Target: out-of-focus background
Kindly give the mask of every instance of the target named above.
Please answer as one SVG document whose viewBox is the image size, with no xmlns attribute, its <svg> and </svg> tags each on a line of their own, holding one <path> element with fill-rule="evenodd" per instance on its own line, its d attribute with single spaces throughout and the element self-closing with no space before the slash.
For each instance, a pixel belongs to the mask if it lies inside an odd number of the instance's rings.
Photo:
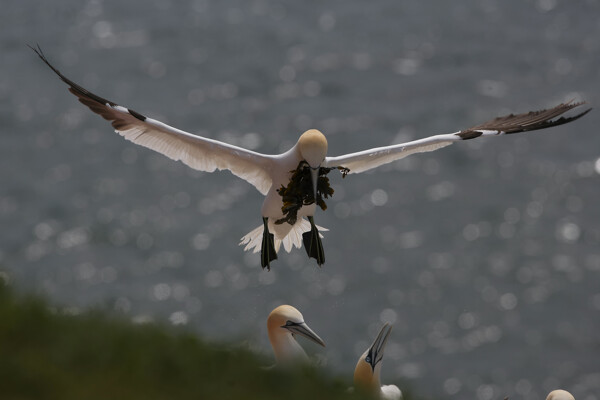
<svg viewBox="0 0 600 400">
<path fill-rule="evenodd" d="M 540 398 L 558 386 L 585 400 L 600 399 L 600 139 L 597 110 L 573 123 L 545 131 L 462 143 L 435 152 L 413 156 L 365 175 L 331 176 L 335 194 L 326 212 L 318 212 L 315 222 L 330 229 L 324 239 L 327 261 L 322 270 L 300 250 L 280 254 L 271 272 L 261 271 L 258 255 L 243 252 L 238 239 L 260 224 L 261 196 L 253 187 L 226 172 L 204 174 L 123 140 L 99 117 L 87 110 L 25 45 L 39 43 L 50 60 L 68 77 L 102 96 L 181 129 L 267 153 L 277 153 L 290 147 L 305 129 L 316 128 L 327 134 L 331 156 L 466 128 L 502 114 L 540 109 L 574 98 L 598 105 L 600 89 L 600 6 L 598 0 L 301 2 L 268 0 L 111 2 L 94 0 L 24 1 L 3 3 L 0 72 L 0 274 L 19 292 L 43 294 L 72 314 L 99 305 L 139 322 L 156 320 L 184 326 L 208 339 L 244 342 L 269 355 L 265 319 L 273 307 L 286 302 L 299 308 L 312 328 L 328 343 L 324 350 L 303 341 L 305 348 L 336 374 L 350 378 L 358 355 L 363 352 L 385 320 L 395 324 L 383 367 L 383 383 L 407 382 L 420 395 L 438 398 Z"/>
</svg>

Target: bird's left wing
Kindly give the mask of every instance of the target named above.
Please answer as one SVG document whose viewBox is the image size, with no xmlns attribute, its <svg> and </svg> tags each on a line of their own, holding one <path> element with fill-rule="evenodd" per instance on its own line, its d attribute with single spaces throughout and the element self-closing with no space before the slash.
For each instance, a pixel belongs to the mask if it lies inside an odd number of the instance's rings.
<svg viewBox="0 0 600 400">
<path fill-rule="evenodd" d="M 324 167 L 341 167 L 349 169 L 348 173 L 359 173 L 405 157 L 411 154 L 433 151 L 451 144 L 456 141 L 468 140 L 483 136 L 492 136 L 537 130 L 560 125 L 576 120 L 590 111 L 589 109 L 571 117 L 558 117 L 570 110 L 583 104 L 583 102 L 571 102 L 560 104 L 550 109 L 531 112 L 516 115 L 512 114 L 500 117 L 468 129 L 453 133 L 433 136 L 405 143 L 372 149 L 335 157 L 326 157 Z"/>
<path fill-rule="evenodd" d="M 226 169 L 255 186 L 265 196 L 273 183 L 269 173 L 273 157 L 255 152 L 212 139 L 199 136 L 177 129 L 161 122 L 147 117 L 139 113 L 96 95 L 67 78 L 48 61 L 39 47 L 36 49 L 30 46 L 38 55 L 69 87 L 69 91 L 78 97 L 79 101 L 111 123 L 115 130 L 125 138 L 139 145 L 149 148 L 177 161 L 181 161 L 190 167 L 202 171 L 211 172 L 217 169 Z"/>
</svg>

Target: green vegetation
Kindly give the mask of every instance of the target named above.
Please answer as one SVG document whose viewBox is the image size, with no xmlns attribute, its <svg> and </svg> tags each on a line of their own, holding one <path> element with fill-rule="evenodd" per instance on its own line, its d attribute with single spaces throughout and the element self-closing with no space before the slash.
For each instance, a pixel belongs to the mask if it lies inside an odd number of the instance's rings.
<svg viewBox="0 0 600 400">
<path fill-rule="evenodd" d="M 33 399 L 81 400 L 110 399 L 262 399 L 360 399 L 359 394 L 349 394 L 346 390 L 348 383 L 333 379 L 321 370 L 308 368 L 291 371 L 267 370 L 263 368 L 271 362 L 246 350 L 224 345 L 208 344 L 193 335 L 155 324 L 138 325 L 98 311 L 90 311 L 75 317 L 52 311 L 44 301 L 36 298 L 21 298 L 13 294 L 0 280 L 0 391 L 2 399 L 18 400 Z"/>
</svg>

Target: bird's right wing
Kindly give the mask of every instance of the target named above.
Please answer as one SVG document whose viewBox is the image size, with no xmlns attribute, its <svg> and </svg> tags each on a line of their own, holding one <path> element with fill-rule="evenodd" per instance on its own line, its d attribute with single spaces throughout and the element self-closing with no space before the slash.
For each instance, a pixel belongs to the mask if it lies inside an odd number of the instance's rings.
<svg viewBox="0 0 600 400">
<path fill-rule="evenodd" d="M 39 47 L 36 49 L 32 47 L 41 59 L 69 86 L 68 90 L 92 111 L 110 121 L 115 130 L 122 136 L 139 145 L 149 148 L 177 161 L 181 161 L 190 167 L 201 171 L 212 172 L 217 169 L 221 170 L 226 169 L 255 186 L 265 196 L 273 183 L 269 173 L 273 157 L 255 152 L 212 139 L 199 136 L 180 130 L 112 102 L 92 93 L 69 79 L 49 63 Z"/>
<path fill-rule="evenodd" d="M 583 104 L 583 102 L 571 102 L 560 104 L 550 109 L 531 112 L 516 115 L 512 114 L 495 119 L 468 129 L 448 134 L 442 134 L 400 144 L 377 148 L 335 157 L 327 157 L 324 163 L 324 167 L 339 167 L 349 169 L 348 173 L 360 173 L 390 162 L 403 158 L 411 154 L 433 151 L 449 145 L 456 141 L 468 140 L 483 136 L 492 136 L 537 130 L 560 125 L 576 120 L 590 111 L 589 109 L 571 117 L 558 117 L 568 111 Z"/>
</svg>

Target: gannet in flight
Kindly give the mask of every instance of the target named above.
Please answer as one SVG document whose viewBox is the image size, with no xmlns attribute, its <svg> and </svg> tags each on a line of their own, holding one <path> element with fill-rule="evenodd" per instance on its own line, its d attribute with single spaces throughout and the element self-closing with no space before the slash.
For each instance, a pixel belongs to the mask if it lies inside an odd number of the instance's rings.
<svg viewBox="0 0 600 400">
<path fill-rule="evenodd" d="M 573 395 L 569 392 L 564 390 L 559 389 L 553 391 L 549 393 L 546 399 L 547 400 L 575 400 Z"/>
<path fill-rule="evenodd" d="M 300 335 L 305 337 L 322 346 L 326 346 L 323 341 L 304 321 L 302 314 L 295 308 L 289 305 L 281 305 L 273 310 L 268 317 L 267 322 L 268 336 L 274 352 L 276 360 L 278 366 L 287 366 L 308 362 L 308 357 L 302 348 L 295 339 L 295 335 Z"/>
<path fill-rule="evenodd" d="M 474 138 L 538 130 L 571 122 L 585 115 L 589 109 L 571 117 L 558 117 L 583 103 L 571 102 L 548 109 L 516 115 L 500 117 L 471 128 L 452 133 L 432 136 L 404 143 L 371 149 L 335 157 L 327 157 L 327 140 L 319 130 L 311 129 L 303 133 L 293 147 L 284 153 L 276 155 L 266 155 L 177 129 L 96 95 L 67 78 L 50 64 L 39 47 L 33 51 L 69 86 L 69 91 L 94 112 L 111 122 L 114 129 L 127 140 L 156 151 L 174 160 L 178 160 L 197 170 L 209 172 L 226 169 L 255 186 L 260 193 L 266 196 L 261 209 L 263 224 L 243 237 L 240 244 L 256 253 L 260 250 L 262 267 L 270 269 L 270 262 L 277 258 L 277 253 L 282 243 L 286 251 L 290 252 L 293 246 L 300 248 L 303 243 L 308 254 L 321 265 L 326 261 L 320 234 L 313 218 L 317 205 L 324 210 L 326 206 L 324 200 L 334 193 L 325 174 L 338 168 L 344 175 L 363 172 L 416 153 L 433 151 L 449 145 L 456 141 L 469 140 Z"/>
<path fill-rule="evenodd" d="M 377 395 L 382 399 L 389 400 L 398 400 L 402 398 L 402 394 L 399 388 L 394 385 L 387 385 L 381 386 L 380 376 L 385 345 L 393 327 L 387 322 L 381 329 L 378 335 L 373 343 L 360 357 L 355 368 L 354 375 L 354 386 L 358 389 Z"/>
</svg>

